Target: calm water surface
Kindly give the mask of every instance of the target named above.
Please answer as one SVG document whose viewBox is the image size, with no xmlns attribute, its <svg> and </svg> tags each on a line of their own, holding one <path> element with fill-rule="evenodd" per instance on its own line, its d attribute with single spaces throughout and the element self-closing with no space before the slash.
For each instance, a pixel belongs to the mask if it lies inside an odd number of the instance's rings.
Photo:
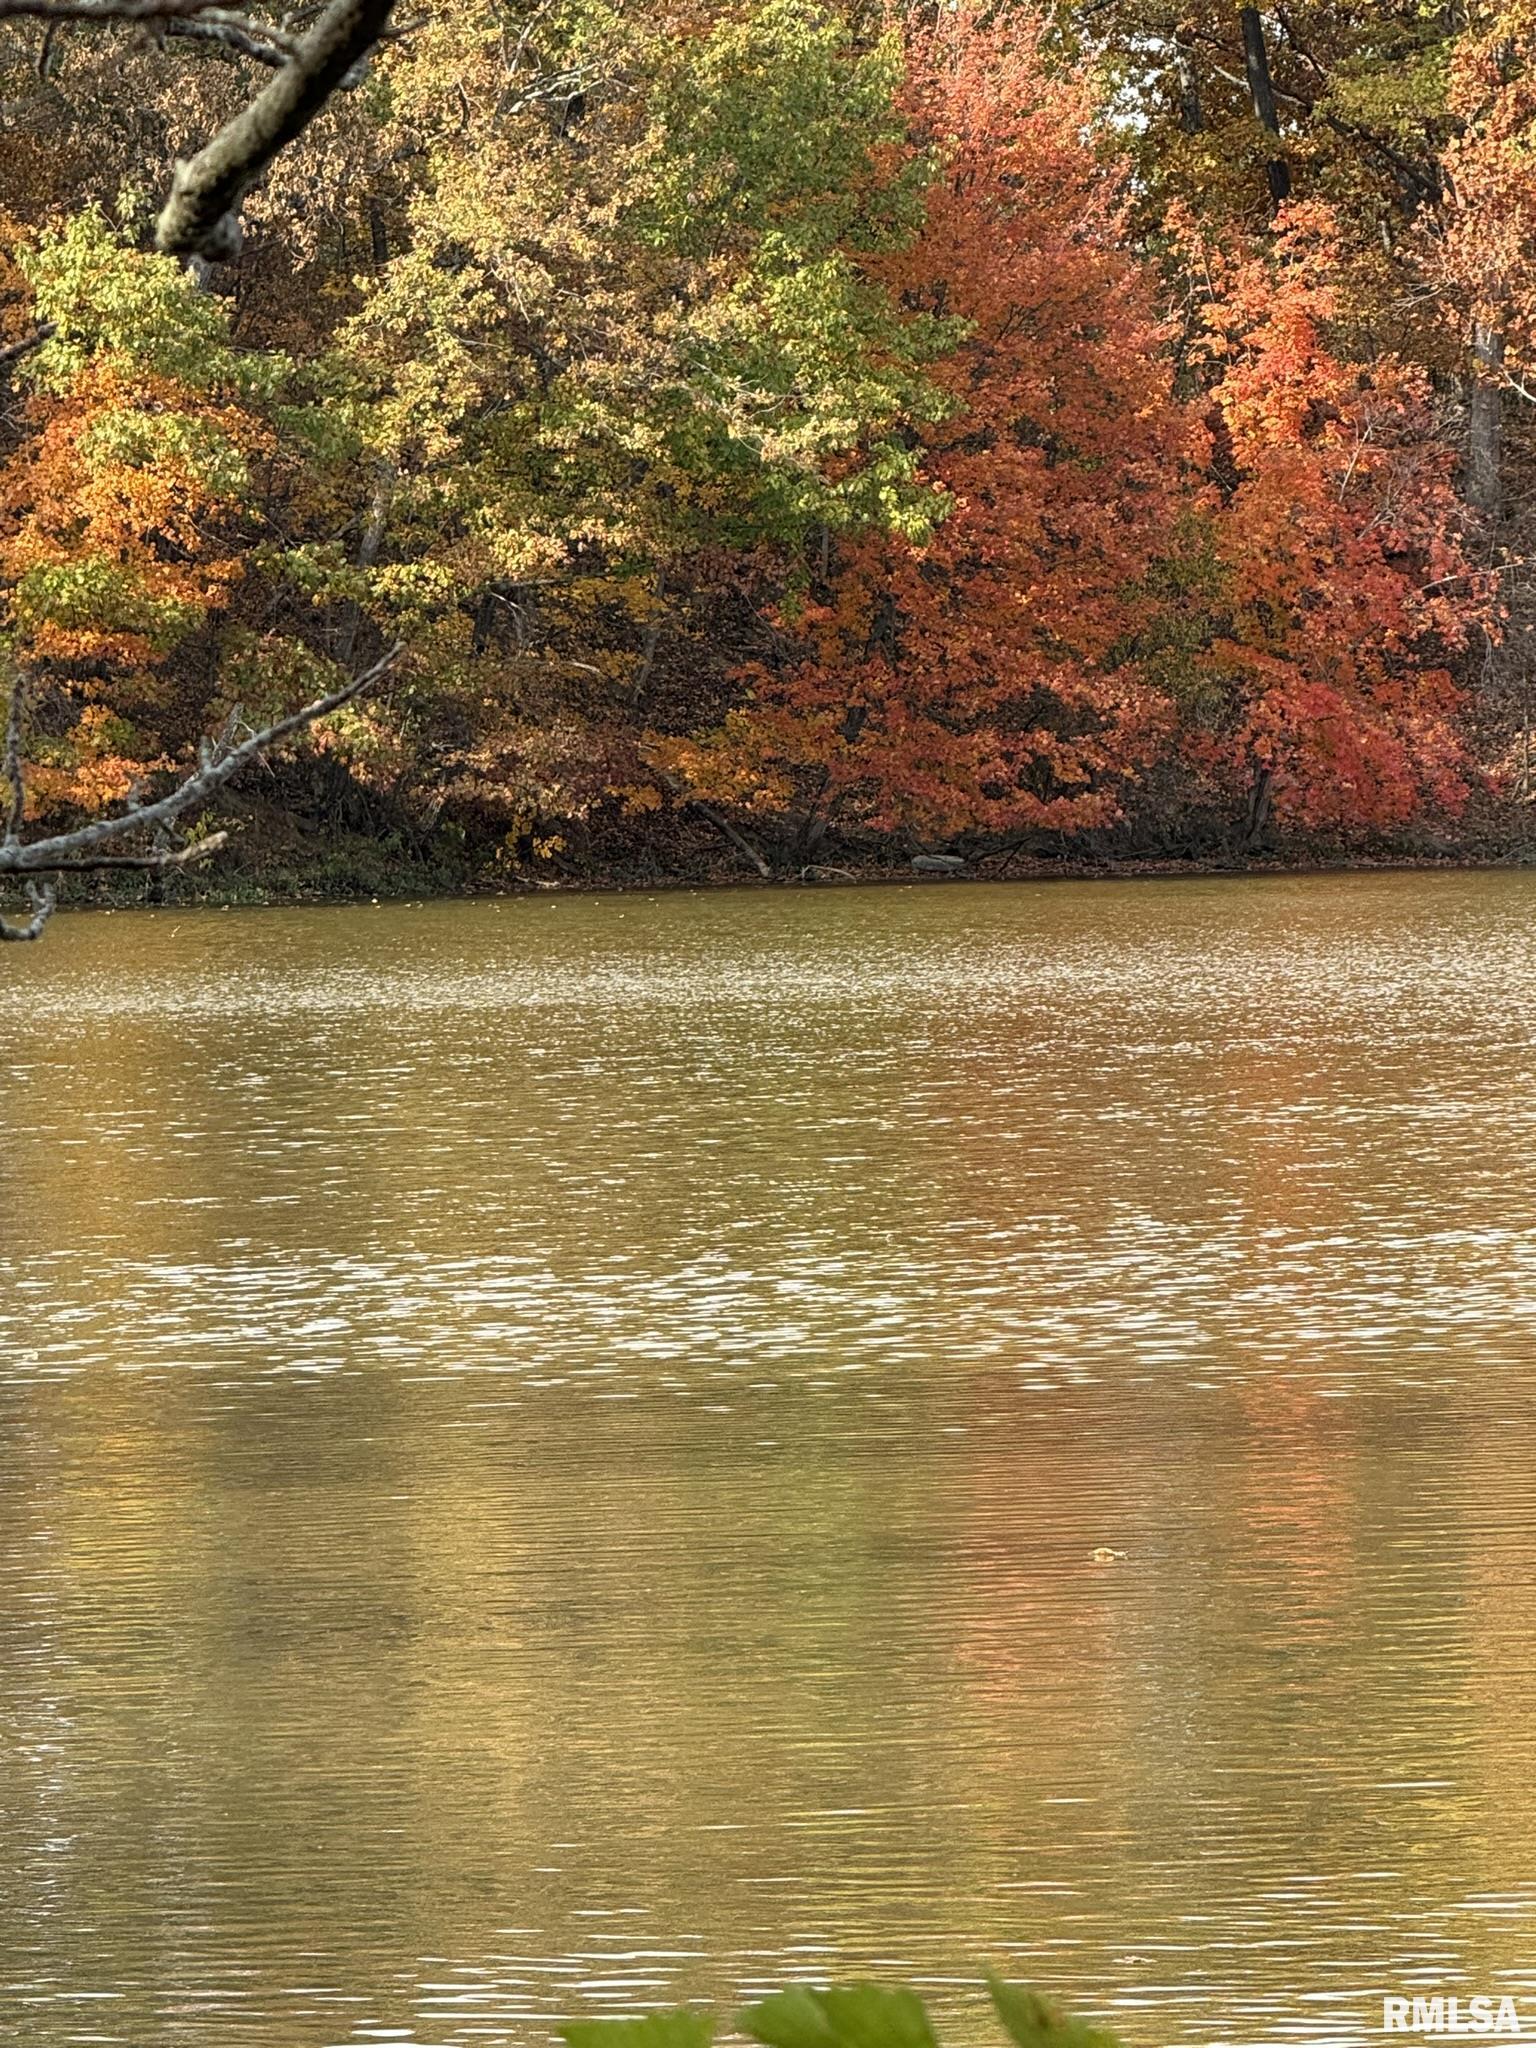
<svg viewBox="0 0 1536 2048">
<path fill-rule="evenodd" d="M 71 918 L 0 969 L 0 2039 L 29 2047 L 262 2048 L 541 2042 L 561 2016 L 747 1993 L 831 1972 L 905 1973 L 929 1985 L 954 2043 L 980 2037 L 975 1977 L 988 1960 L 1114 2020 L 1130 2044 L 1364 2042 L 1389 1991 L 1536 1992 L 1536 877 L 1484 875 L 930 889 Z"/>
</svg>

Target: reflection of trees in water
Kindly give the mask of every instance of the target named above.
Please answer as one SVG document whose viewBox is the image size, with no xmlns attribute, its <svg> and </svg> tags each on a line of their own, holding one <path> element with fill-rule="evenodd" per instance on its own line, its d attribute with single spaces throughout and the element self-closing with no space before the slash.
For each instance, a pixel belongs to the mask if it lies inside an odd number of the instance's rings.
<svg viewBox="0 0 1536 2048">
<path fill-rule="evenodd" d="M 1273 1241 L 1326 1305 L 1358 1182 L 1310 1212 L 1290 1169 L 1334 1145 L 1278 1129 L 1307 1074 L 1221 1044 L 1174 1059 L 1189 1001 L 1137 951 L 1169 900 L 1116 891 L 1103 913 L 1149 1015 L 1137 1041 L 1101 976 L 999 1009 L 954 999 L 938 1059 L 933 988 L 842 1012 L 822 1001 L 808 1047 L 795 1038 L 793 972 L 763 1017 L 726 1002 L 709 1018 L 591 994 L 590 962 L 696 976 L 710 943 L 685 902 L 621 937 L 608 905 L 562 906 L 550 947 L 585 993 L 567 1006 L 506 1000 L 528 944 L 473 905 L 433 926 L 450 964 L 409 1003 L 328 1005 L 341 975 L 387 986 L 416 932 L 406 911 L 274 917 L 257 984 L 231 918 L 74 919 L 21 969 L 39 1008 L 11 1049 L 39 1078 L 14 1098 L 0 1202 L 23 1227 L 17 1273 L 47 1287 L 0 1297 L 0 1328 L 68 1382 L 30 1385 L 6 1350 L 7 1489 L 0 1510 L 0 1724 L 22 1764 L 0 1774 L 0 1887 L 32 1944 L 26 1967 L 128 1992 L 118 2031 L 204 2044 L 208 2017 L 274 2042 L 340 2039 L 363 2012 L 437 2040 L 530 2014 L 738 1991 L 835 1967 L 954 1977 L 996 1953 L 1089 2006 L 1137 1993 L 1128 2039 L 1194 2038 L 1240 2007 L 1271 2028 L 1388 1952 L 1492 1975 L 1519 1965 L 1529 1915 L 1460 1911 L 1474 1894 L 1513 1890 L 1528 1757 L 1518 1702 L 1527 1513 L 1510 1360 L 1409 1388 L 1424 1355 L 1374 1336 L 1379 1372 L 1320 1349 L 1283 1303 L 1200 1307 L 1213 1343 L 1187 1343 L 1189 1246 L 1210 1232 L 1209 1302 L 1261 1283 Z M 168 997 L 58 1034 L 43 1003 L 68 979 L 117 995 L 125 947 Z M 1001 891 L 981 954 L 1068 952 L 1082 893 L 1057 892 L 1035 926 Z M 867 904 L 769 910 L 808 921 L 787 948 L 894 943 Z M 1261 891 L 1201 911 L 1251 947 Z M 1409 1128 L 1379 1121 L 1360 1147 L 1363 1177 Z M 1244 1131 L 1276 1131 L 1263 1175 L 1239 1172 Z M 497 1001 L 443 999 L 454 975 L 491 973 Z M 909 945 L 949 944 L 923 902 Z"/>
</svg>

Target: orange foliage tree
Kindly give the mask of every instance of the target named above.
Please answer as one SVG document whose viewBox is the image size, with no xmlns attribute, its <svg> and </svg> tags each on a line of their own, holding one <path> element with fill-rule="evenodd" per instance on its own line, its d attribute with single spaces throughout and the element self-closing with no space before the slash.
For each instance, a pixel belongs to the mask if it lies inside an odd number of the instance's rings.
<svg viewBox="0 0 1536 2048">
<path fill-rule="evenodd" d="M 47 237 L 24 258 L 57 333 L 29 362 L 28 435 L 0 474 L 0 582 L 6 591 L 6 651 L 29 680 L 44 715 L 29 792 L 36 809 L 94 814 L 121 800 L 166 762 L 161 745 L 171 657 L 224 609 L 245 572 L 239 523 L 253 461 L 271 450 L 271 434 L 235 392 L 218 312 L 203 311 L 169 259 L 135 259 L 113 242 L 99 216 L 86 214 L 62 235 Z"/>
<path fill-rule="evenodd" d="M 1455 661 L 1490 602 L 1466 555 L 1467 519 L 1454 487 L 1455 451 L 1424 372 L 1379 345 L 1351 349 L 1350 258 L 1336 219 L 1319 204 L 1291 206 L 1262 237 L 1233 251 L 1210 245 L 1176 219 L 1176 261 L 1194 284 L 1195 332 L 1179 388 L 1152 278 L 1129 236 L 1121 164 L 1093 146 L 1103 118 L 1091 81 L 1053 69 L 1041 17 L 960 11 L 908 36 L 905 101 L 913 139 L 936 159 L 923 232 L 882 266 L 907 306 L 959 322 L 958 341 L 934 372 L 949 401 L 944 418 L 921 429 L 923 474 L 944 492 L 949 513 L 931 533 L 873 534 L 843 545 L 797 609 L 780 613 L 788 653 L 747 673 L 752 699 L 700 742 L 663 751 L 695 791 L 764 814 L 798 809 L 810 841 L 825 823 L 934 837 L 1048 834 L 1078 837 L 1131 816 L 1157 833 L 1256 841 L 1272 826 L 1342 839 L 1389 831 L 1462 808 L 1472 783 Z"/>
<path fill-rule="evenodd" d="M 1458 44 L 1449 74 L 1449 102 L 1463 128 L 1444 156 L 1448 200 L 1429 239 L 1429 268 L 1466 340 L 1481 354 L 1481 374 L 1496 381 L 1505 368 L 1524 382 L 1536 364 L 1536 167 L 1531 138 L 1536 116 L 1536 0 L 1511 0 L 1492 9 Z"/>
<path fill-rule="evenodd" d="M 165 766 L 142 717 L 161 693 L 162 664 L 180 641 L 225 602 L 242 573 L 242 561 L 208 528 L 234 504 L 230 485 L 209 467 L 213 457 L 232 453 L 228 412 L 217 420 L 217 442 L 200 430 L 211 424 L 185 391 L 166 379 L 95 367 L 74 379 L 65 395 L 33 401 L 39 432 L 0 483 L 0 506 L 13 522 L 0 547 L 0 571 L 12 584 L 13 648 L 26 672 L 63 690 L 81 706 L 66 740 L 45 751 L 31 778 L 34 798 L 92 813 L 124 798 L 149 770 Z"/>
</svg>

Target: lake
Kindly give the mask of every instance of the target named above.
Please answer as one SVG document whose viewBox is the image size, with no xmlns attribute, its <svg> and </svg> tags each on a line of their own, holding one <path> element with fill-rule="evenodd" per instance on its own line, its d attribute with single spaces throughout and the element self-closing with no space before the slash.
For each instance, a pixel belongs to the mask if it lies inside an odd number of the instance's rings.
<svg viewBox="0 0 1536 2048">
<path fill-rule="evenodd" d="M 952 2044 L 987 2038 L 975 1984 L 989 1961 L 1115 2023 L 1129 2044 L 1365 2042 L 1388 1992 L 1536 1992 L 1536 877 L 1505 872 L 528 899 L 467 904 L 72 916 L 0 959 L 0 2041 L 194 2048 L 543 2042 L 560 2019 L 865 1972 L 924 1984 Z"/>
</svg>

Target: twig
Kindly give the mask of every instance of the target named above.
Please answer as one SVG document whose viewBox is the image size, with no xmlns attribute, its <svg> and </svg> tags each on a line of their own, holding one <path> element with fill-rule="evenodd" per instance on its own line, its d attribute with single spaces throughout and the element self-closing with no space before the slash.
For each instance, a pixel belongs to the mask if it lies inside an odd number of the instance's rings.
<svg viewBox="0 0 1536 2048">
<path fill-rule="evenodd" d="M 290 61 L 293 49 L 291 40 L 278 31 L 255 24 L 246 25 L 222 20 L 196 18 L 171 20 L 162 25 L 166 38 L 209 42 L 232 50 L 267 68 L 280 70 Z"/>
<path fill-rule="evenodd" d="M 0 19 L 29 18 L 55 22 L 78 22 L 110 25 L 150 22 L 214 15 L 222 12 L 208 0 L 0 0 Z"/>
</svg>

